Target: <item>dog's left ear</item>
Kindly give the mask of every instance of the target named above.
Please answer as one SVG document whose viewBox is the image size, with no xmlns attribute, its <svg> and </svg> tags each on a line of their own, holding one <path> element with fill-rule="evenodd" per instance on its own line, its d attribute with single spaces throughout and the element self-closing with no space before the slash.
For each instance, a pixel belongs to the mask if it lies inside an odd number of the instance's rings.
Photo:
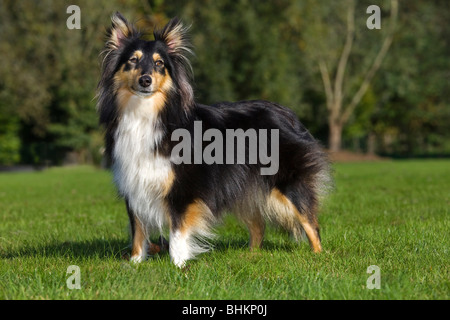
<svg viewBox="0 0 450 320">
<path fill-rule="evenodd" d="M 169 54 L 177 56 L 177 55 L 184 56 L 184 54 L 188 53 L 192 54 L 191 45 L 189 40 L 188 33 L 189 27 L 184 26 L 182 22 L 176 17 L 169 21 L 167 25 L 161 30 L 155 30 L 154 33 L 155 40 L 159 40 L 163 42 L 167 45 Z"/>
</svg>

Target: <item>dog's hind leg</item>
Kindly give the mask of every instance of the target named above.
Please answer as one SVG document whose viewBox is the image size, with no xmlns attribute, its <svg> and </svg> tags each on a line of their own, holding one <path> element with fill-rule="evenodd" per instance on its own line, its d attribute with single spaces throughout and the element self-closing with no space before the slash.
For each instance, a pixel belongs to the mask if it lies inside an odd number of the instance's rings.
<svg viewBox="0 0 450 320">
<path fill-rule="evenodd" d="M 255 218 L 251 220 L 247 225 L 250 235 L 250 239 L 249 244 L 250 250 L 258 249 L 262 247 L 265 229 L 265 222 L 263 218 L 260 214 L 257 215 L 253 217 Z"/>
<path fill-rule="evenodd" d="M 302 187 L 300 192 L 298 191 L 290 193 L 289 200 L 293 207 L 292 210 L 294 213 L 297 220 L 300 224 L 306 235 L 309 241 L 311 247 L 313 251 L 318 253 L 322 251 L 321 241 L 318 221 L 317 220 L 318 203 L 317 196 L 313 188 L 308 188 Z"/>
<path fill-rule="evenodd" d="M 288 230 L 294 233 L 294 237 L 298 238 L 302 230 L 304 231 L 309 241 L 311 247 L 314 252 L 321 252 L 322 250 L 318 224 L 315 215 L 315 210 L 316 206 L 313 200 L 306 209 L 301 209 L 301 205 L 296 202 L 298 201 L 292 201 L 278 189 L 274 187 L 269 197 L 269 207 L 275 214 L 275 220 Z"/>
<path fill-rule="evenodd" d="M 248 211 L 246 210 L 239 210 L 237 214 L 238 219 L 244 223 L 248 229 L 250 236 L 249 242 L 249 246 L 250 250 L 258 249 L 262 247 L 263 240 L 265 231 L 265 221 L 263 217 L 258 209 Z"/>
<path fill-rule="evenodd" d="M 295 210 L 296 218 L 297 218 L 302 227 L 305 232 L 308 239 L 311 247 L 314 252 L 318 253 L 322 251 L 321 240 L 320 236 L 319 227 L 316 219 L 311 217 L 310 215 L 304 213 L 300 213 L 296 208 Z"/>
</svg>

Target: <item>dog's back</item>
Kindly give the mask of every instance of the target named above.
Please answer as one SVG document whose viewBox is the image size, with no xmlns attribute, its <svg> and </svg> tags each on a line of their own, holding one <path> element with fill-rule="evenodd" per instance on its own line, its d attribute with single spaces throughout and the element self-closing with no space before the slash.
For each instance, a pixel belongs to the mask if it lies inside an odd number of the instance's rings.
<svg viewBox="0 0 450 320">
<path fill-rule="evenodd" d="M 291 232 L 298 240 L 305 232 L 314 251 L 321 252 L 321 246 L 317 216 L 320 199 L 330 183 L 328 159 L 326 155 L 318 143 L 297 119 L 292 111 L 276 104 L 265 101 L 245 101 L 234 103 L 223 103 L 212 106 L 197 105 L 194 109 L 191 121 L 186 129 L 195 137 L 194 121 L 199 121 L 202 125 L 202 135 L 213 127 L 226 140 L 230 131 L 241 130 L 246 139 L 244 163 L 238 164 L 236 141 L 221 141 L 225 154 L 220 164 L 197 164 L 174 166 L 174 171 L 177 178 L 168 195 L 169 202 L 178 210 L 175 217 L 177 227 L 191 234 L 208 235 L 211 224 L 220 217 L 223 212 L 233 212 L 246 224 L 250 233 L 250 248 L 261 246 L 266 220 L 280 225 Z M 276 173 L 263 175 L 260 170 L 268 165 L 261 162 L 260 158 L 256 157 L 256 163 L 250 163 L 252 145 L 249 133 L 250 129 L 257 133 L 265 129 L 268 133 L 267 149 L 265 153 L 278 152 Z M 229 145 L 235 148 L 231 164 L 226 163 Z M 277 142 L 270 133 L 273 129 L 278 131 Z M 257 153 L 262 152 L 260 141 L 256 140 Z M 210 142 L 203 142 L 202 153 Z M 277 144 L 275 149 L 271 148 L 272 144 Z M 192 155 L 195 147 L 192 143 Z M 201 251 L 199 247 L 192 251 Z"/>
</svg>

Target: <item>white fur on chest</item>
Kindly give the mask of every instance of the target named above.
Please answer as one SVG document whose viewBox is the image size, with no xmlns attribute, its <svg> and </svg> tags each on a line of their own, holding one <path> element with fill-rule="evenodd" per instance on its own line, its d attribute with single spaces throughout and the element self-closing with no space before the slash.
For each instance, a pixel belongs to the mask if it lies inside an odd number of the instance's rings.
<svg viewBox="0 0 450 320">
<path fill-rule="evenodd" d="M 171 173 L 171 164 L 169 158 L 165 158 L 156 152 L 156 145 L 161 141 L 163 134 L 158 127 L 158 116 L 153 107 L 151 99 L 143 99 L 133 95 L 124 109 L 115 134 L 115 143 L 113 153 L 113 169 L 114 179 L 121 195 L 128 199 L 129 205 L 138 219 L 148 227 L 157 228 L 161 231 L 165 221 L 165 207 L 163 201 L 163 194 L 165 190 L 165 183 Z"/>
</svg>

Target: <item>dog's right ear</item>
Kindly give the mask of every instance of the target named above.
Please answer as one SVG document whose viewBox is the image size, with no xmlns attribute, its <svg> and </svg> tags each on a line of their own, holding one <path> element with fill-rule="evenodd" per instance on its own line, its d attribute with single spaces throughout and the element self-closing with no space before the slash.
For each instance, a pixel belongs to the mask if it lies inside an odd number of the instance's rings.
<svg viewBox="0 0 450 320">
<path fill-rule="evenodd" d="M 111 18 L 112 23 L 112 27 L 108 30 L 108 39 L 106 45 L 109 49 L 114 50 L 118 49 L 129 39 L 134 37 L 138 35 L 138 33 L 132 24 L 129 23 L 126 19 L 120 12 L 116 12 Z"/>
</svg>

